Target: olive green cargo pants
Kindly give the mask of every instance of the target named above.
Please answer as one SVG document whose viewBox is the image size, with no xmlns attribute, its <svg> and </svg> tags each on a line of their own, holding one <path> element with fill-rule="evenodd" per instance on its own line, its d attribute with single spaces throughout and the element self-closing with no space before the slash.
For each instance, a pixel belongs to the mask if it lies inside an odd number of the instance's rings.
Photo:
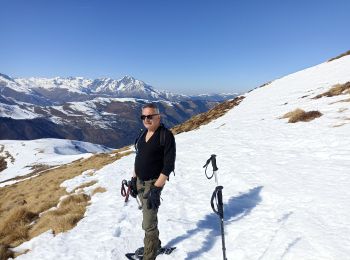
<svg viewBox="0 0 350 260">
<path fill-rule="evenodd" d="M 158 221 L 157 217 L 158 209 L 156 210 L 147 208 L 147 196 L 151 186 L 155 183 L 156 179 L 148 181 L 142 181 L 137 178 L 137 185 L 138 195 L 142 205 L 142 210 L 143 216 L 142 227 L 145 232 L 144 243 L 144 253 L 143 260 L 154 260 L 156 257 L 158 248 L 161 246 L 161 242 L 159 239 Z"/>
</svg>

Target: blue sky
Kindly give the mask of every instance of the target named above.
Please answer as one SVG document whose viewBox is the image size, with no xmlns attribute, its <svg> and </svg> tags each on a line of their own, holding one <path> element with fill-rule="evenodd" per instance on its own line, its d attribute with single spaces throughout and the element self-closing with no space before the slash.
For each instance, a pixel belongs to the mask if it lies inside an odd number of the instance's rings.
<svg viewBox="0 0 350 260">
<path fill-rule="evenodd" d="M 230 92 L 240 92 L 249 90 L 271 80 L 320 63 L 350 49 L 349 17 L 350 1 L 300 0 L 271 1 L 267 0 L 232 0 L 228 1 L 214 0 L 139 0 L 89 1 L 85 0 L 55 1 L 0 0 L 1 11 L 0 20 L 0 72 L 13 77 L 28 77 L 81 76 L 89 78 L 108 77 L 116 79 L 128 74 L 146 82 L 158 89 L 164 89 L 179 93 Z"/>
</svg>

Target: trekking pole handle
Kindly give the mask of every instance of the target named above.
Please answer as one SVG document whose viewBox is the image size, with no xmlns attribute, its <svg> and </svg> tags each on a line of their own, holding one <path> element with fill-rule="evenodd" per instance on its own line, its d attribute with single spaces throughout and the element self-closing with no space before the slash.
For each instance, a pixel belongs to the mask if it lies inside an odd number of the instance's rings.
<svg viewBox="0 0 350 260">
<path fill-rule="evenodd" d="M 209 159 L 208 159 L 203 167 L 204 169 L 205 167 L 205 174 L 208 179 L 211 179 L 214 175 L 215 174 L 216 176 L 216 170 L 217 172 L 218 168 L 216 164 L 216 155 L 214 154 L 213 153 Z M 207 168 L 210 162 L 212 163 L 213 170 L 213 174 L 209 177 L 207 174 Z"/>
<path fill-rule="evenodd" d="M 214 212 L 215 213 L 220 216 L 221 219 L 225 218 L 224 217 L 223 207 L 222 192 L 223 186 L 217 186 L 214 191 L 211 198 L 211 206 Z M 217 201 L 217 209 L 215 209 L 214 202 L 215 198 Z"/>
<path fill-rule="evenodd" d="M 221 218 L 223 219 L 224 217 L 223 205 L 222 192 L 223 186 L 218 186 L 218 190 L 217 194 L 218 200 L 218 211 Z"/>
<path fill-rule="evenodd" d="M 210 160 L 211 158 L 213 169 L 214 172 L 218 170 L 218 168 L 216 164 L 216 155 L 214 154 L 212 154 Z"/>
<path fill-rule="evenodd" d="M 212 162 L 213 170 L 213 171 L 217 171 L 218 169 L 216 163 L 216 155 L 214 154 L 213 153 L 209 159 L 208 159 L 203 167 L 204 168 L 208 166 L 210 162 Z"/>
</svg>

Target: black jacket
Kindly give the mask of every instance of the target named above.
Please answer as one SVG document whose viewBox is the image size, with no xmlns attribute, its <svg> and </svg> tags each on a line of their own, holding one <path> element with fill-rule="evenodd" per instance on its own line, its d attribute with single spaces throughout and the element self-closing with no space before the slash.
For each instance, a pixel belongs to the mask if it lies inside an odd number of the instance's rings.
<svg viewBox="0 0 350 260">
<path fill-rule="evenodd" d="M 161 172 L 162 173 L 167 176 L 174 170 L 175 166 L 176 148 L 175 139 L 171 131 L 166 128 L 162 125 L 159 127 L 148 141 L 148 142 L 145 141 L 147 130 L 142 133 L 138 139 L 135 144 L 137 153 L 136 152 L 135 165 L 135 173 L 141 180 L 145 181 L 158 178 Z"/>
</svg>

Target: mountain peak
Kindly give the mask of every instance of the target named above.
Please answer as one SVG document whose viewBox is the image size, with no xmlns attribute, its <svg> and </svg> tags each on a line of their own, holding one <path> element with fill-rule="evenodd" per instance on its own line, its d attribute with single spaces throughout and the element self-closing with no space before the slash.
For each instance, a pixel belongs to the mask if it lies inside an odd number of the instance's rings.
<svg viewBox="0 0 350 260">
<path fill-rule="evenodd" d="M 126 75 L 121 79 L 124 80 L 135 80 L 135 78 L 131 76 L 127 75 Z"/>
<path fill-rule="evenodd" d="M 120 83 L 127 84 L 133 84 L 137 81 L 139 81 L 134 78 L 134 77 L 127 75 L 126 75 L 118 81 L 122 82 Z"/>
<path fill-rule="evenodd" d="M 7 80 L 14 82 L 14 80 L 10 77 L 7 75 L 0 73 L 0 77 L 2 77 L 6 79 Z"/>
</svg>

